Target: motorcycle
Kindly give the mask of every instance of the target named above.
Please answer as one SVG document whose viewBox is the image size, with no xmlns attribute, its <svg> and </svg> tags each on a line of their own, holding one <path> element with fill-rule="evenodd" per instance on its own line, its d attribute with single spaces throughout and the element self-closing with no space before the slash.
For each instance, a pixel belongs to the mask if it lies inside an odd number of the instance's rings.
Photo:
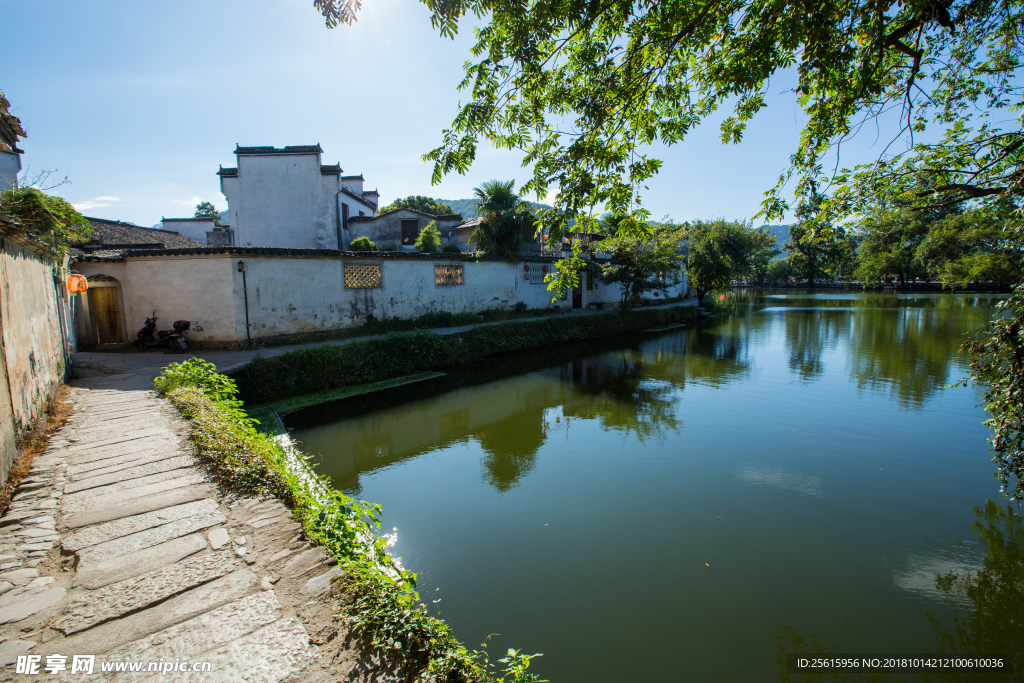
<svg viewBox="0 0 1024 683">
<path fill-rule="evenodd" d="M 190 327 L 190 321 L 182 320 L 173 322 L 173 330 L 156 330 L 157 318 L 155 310 L 152 317 L 148 317 L 144 326 L 137 334 L 137 338 L 134 343 L 137 348 L 142 349 L 162 347 L 178 352 L 183 352 L 188 349 L 184 334 Z"/>
</svg>

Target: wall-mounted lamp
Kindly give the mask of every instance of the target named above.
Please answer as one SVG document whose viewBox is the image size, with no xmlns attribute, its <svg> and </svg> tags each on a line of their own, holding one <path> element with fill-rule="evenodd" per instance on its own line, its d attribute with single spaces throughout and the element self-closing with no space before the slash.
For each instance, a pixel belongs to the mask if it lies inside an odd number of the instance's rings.
<svg viewBox="0 0 1024 683">
<path fill-rule="evenodd" d="M 243 274 L 243 291 L 245 312 L 247 344 L 250 349 L 252 345 L 250 327 L 248 306 L 247 287 L 246 277 L 247 267 L 244 261 L 240 260 L 237 263 L 237 271 Z"/>
</svg>

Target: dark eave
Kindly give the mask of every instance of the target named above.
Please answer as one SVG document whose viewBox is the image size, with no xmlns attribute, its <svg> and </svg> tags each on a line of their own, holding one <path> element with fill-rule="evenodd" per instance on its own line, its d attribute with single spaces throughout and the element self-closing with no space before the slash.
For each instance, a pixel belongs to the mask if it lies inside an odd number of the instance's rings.
<svg viewBox="0 0 1024 683">
<path fill-rule="evenodd" d="M 365 180 L 362 174 L 358 175 L 345 175 L 341 177 L 342 181 L 350 180 L 354 181 L 356 180 L 361 181 Z"/>
<path fill-rule="evenodd" d="M 359 194 L 342 185 L 340 192 L 362 203 L 372 210 L 376 211 L 377 207 L 376 205 L 370 202 Z"/>
<path fill-rule="evenodd" d="M 309 249 L 236 247 L 200 247 L 187 249 L 135 249 L 127 250 L 118 255 L 99 257 L 95 255 L 86 254 L 77 260 L 95 262 L 121 261 L 127 258 L 136 258 L 178 256 L 212 256 L 253 257 L 270 256 L 293 257 L 315 257 L 345 259 L 362 259 L 374 261 L 387 260 L 412 260 L 461 261 L 503 260 L 473 255 L 442 252 L 434 253 L 423 253 L 411 251 L 377 252 Z M 528 260 L 532 262 L 556 262 L 561 258 L 530 255 Z"/>
<path fill-rule="evenodd" d="M 221 166 L 217 174 L 222 177 L 238 177 L 238 168 L 236 167 L 224 168 L 226 167 Z"/>
<path fill-rule="evenodd" d="M 296 155 L 319 154 L 323 152 L 319 144 L 313 145 L 304 145 L 286 146 L 282 148 L 276 148 L 272 146 L 258 146 L 242 147 L 236 143 L 236 149 L 233 154 L 240 155 L 268 155 L 272 156 L 283 155 Z"/>
<path fill-rule="evenodd" d="M 342 170 L 339 163 L 332 165 L 320 165 L 320 171 L 322 175 L 341 175 Z"/>
</svg>

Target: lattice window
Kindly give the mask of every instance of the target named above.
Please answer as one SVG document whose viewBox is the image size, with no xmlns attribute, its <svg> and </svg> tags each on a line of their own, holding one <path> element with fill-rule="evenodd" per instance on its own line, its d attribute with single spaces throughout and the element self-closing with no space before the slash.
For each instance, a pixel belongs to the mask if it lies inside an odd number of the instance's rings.
<svg viewBox="0 0 1024 683">
<path fill-rule="evenodd" d="M 456 285 L 464 285 L 464 265 L 435 265 L 435 284 L 439 286 Z"/>
<path fill-rule="evenodd" d="M 546 273 L 544 272 L 541 264 L 530 264 L 530 284 L 543 284 Z"/>
<path fill-rule="evenodd" d="M 344 284 L 345 288 L 377 288 L 382 287 L 382 275 L 381 264 L 344 263 Z"/>
</svg>

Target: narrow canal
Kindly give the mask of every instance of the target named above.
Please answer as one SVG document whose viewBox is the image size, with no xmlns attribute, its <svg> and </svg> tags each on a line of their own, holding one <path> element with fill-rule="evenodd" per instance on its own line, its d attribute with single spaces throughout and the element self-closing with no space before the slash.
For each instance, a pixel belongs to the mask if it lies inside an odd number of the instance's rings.
<svg viewBox="0 0 1024 683">
<path fill-rule="evenodd" d="M 807 637 L 817 633 L 830 651 L 907 654 L 935 650 L 940 635 L 924 613 L 944 620 L 970 606 L 935 584 L 935 574 L 976 569 L 984 563 L 984 549 L 970 528 L 986 498 L 999 499 L 977 388 L 945 388 L 966 375 L 966 360 L 958 351 L 965 334 L 983 324 L 996 301 L 991 295 L 760 293 L 739 295 L 737 313 L 693 328 L 494 360 L 429 382 L 321 406 L 288 416 L 288 427 L 340 490 L 383 505 L 385 529 L 398 531 L 394 552 L 421 577 L 420 591 L 471 648 L 493 633 L 488 650 L 501 654 L 510 646 L 543 653 L 537 672 L 556 683 L 621 683 L 625 681 L 778 681 L 776 632 L 788 625 Z"/>
</svg>

